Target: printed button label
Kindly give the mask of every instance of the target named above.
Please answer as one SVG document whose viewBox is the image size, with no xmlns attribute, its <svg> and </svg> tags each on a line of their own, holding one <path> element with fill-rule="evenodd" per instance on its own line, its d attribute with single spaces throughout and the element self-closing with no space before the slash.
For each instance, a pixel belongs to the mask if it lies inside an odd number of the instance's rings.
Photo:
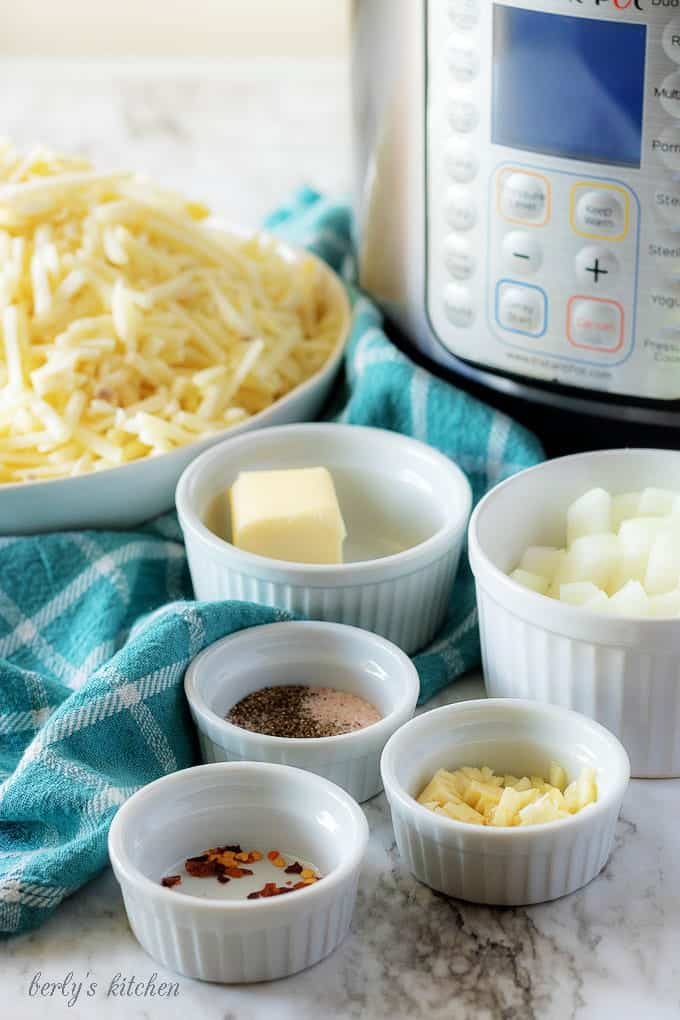
<svg viewBox="0 0 680 1020">
<path fill-rule="evenodd" d="M 654 86 L 654 95 L 659 101 L 663 109 L 673 117 L 680 117 L 680 72 L 674 72 L 666 77 L 660 86 Z"/>
<path fill-rule="evenodd" d="M 459 328 L 469 328 L 473 324 L 475 317 L 475 311 L 471 296 L 467 287 L 459 284 L 449 284 L 446 288 L 444 294 L 444 302 L 446 313 L 452 324 Z"/>
<path fill-rule="evenodd" d="M 467 29 L 474 27 L 478 23 L 480 15 L 479 6 L 479 0 L 449 0 L 449 13 L 452 21 L 458 28 Z"/>
<path fill-rule="evenodd" d="M 582 296 L 575 296 L 569 301 L 567 315 L 567 336 L 570 343 L 576 347 L 606 353 L 614 353 L 622 349 L 624 336 L 624 315 L 622 306 L 616 302 Z"/>
<path fill-rule="evenodd" d="M 453 179 L 461 183 L 471 182 L 477 174 L 479 167 L 479 159 L 477 153 L 471 144 L 463 139 L 454 139 L 449 142 L 446 152 L 446 163 L 449 173 Z"/>
<path fill-rule="evenodd" d="M 651 144 L 652 151 L 666 167 L 674 171 L 680 170 L 680 129 L 677 125 L 667 128 L 659 137 L 652 139 Z"/>
<path fill-rule="evenodd" d="M 466 237 L 458 235 L 450 235 L 446 240 L 444 248 L 444 255 L 447 268 L 450 274 L 458 280 L 467 280 L 473 276 L 476 266 L 476 259 L 472 250 L 472 246 Z"/>
<path fill-rule="evenodd" d="M 621 241 L 628 235 L 630 212 L 629 194 L 623 188 L 615 185 L 594 187 L 589 183 L 580 183 L 573 186 L 571 201 L 571 222 L 573 230 L 581 236 L 596 239 L 607 239 L 611 241 Z"/>
<path fill-rule="evenodd" d="M 668 24 L 664 30 L 662 38 L 662 45 L 667 56 L 676 63 L 680 63 L 680 18 L 673 18 Z"/>
<path fill-rule="evenodd" d="M 546 323 L 546 300 L 544 292 L 535 287 L 506 281 L 499 284 L 497 295 L 497 319 L 500 326 L 505 329 L 530 336 L 540 336 L 545 331 Z"/>
<path fill-rule="evenodd" d="M 470 231 L 477 221 L 477 209 L 472 194 L 464 188 L 453 187 L 448 190 L 446 208 L 448 222 L 453 229 L 459 231 Z"/>
<path fill-rule="evenodd" d="M 550 211 L 550 186 L 548 180 L 540 174 L 508 170 L 504 170 L 500 174 L 498 184 L 498 197 L 499 211 L 507 220 L 533 226 L 543 226 L 548 222 Z"/>
</svg>

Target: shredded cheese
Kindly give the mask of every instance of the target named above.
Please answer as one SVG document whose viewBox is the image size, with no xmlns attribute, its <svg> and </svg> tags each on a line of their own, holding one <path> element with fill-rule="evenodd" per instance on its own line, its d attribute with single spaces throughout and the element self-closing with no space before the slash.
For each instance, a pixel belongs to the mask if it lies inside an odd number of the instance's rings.
<svg viewBox="0 0 680 1020">
<path fill-rule="evenodd" d="M 8 143 L 0 142 L 0 484 L 79 475 L 166 452 L 223 430 L 270 406 L 321 368 L 337 345 L 344 315 L 313 259 L 290 260 L 271 240 L 258 236 L 243 238 L 217 232 L 204 222 L 209 211 L 128 172 L 97 172 L 83 159 L 56 155 L 38 147 L 22 157 Z"/>
</svg>

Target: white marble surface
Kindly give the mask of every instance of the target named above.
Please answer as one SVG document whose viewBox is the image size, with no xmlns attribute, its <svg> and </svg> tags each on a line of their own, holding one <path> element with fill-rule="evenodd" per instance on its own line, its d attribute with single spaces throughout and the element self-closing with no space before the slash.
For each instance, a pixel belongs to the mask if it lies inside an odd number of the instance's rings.
<svg viewBox="0 0 680 1020">
<path fill-rule="evenodd" d="M 86 155 L 101 166 L 137 169 L 208 203 L 225 219 L 252 226 L 302 182 L 342 196 L 350 191 L 349 95 L 346 65 L 342 62 L 255 62 L 248 64 L 133 62 L 97 63 L 0 60 L 0 136 L 9 136 L 22 150 L 38 143 Z"/>
<path fill-rule="evenodd" d="M 185 1020 L 188 1013 L 204 1020 L 437 1020 L 635 1020 L 669 1020 L 680 1016 L 680 883 L 676 875 L 680 841 L 676 812 L 680 799 L 680 781 L 633 782 L 626 798 L 613 857 L 602 875 L 587 888 L 563 900 L 527 909 L 490 909 L 446 900 L 418 884 L 400 865 L 383 795 L 364 805 L 372 832 L 351 933 L 335 954 L 308 972 L 268 985 L 229 988 L 179 979 L 158 967 L 145 955 L 128 929 L 117 886 L 110 871 L 63 904 L 47 924 L 36 932 L 0 943 L 0 986 L 8 1020 L 32 1020 L 43 1015 L 49 1000 L 49 1020 L 71 1017 Z M 116 976 L 146 983 L 155 972 L 157 981 L 179 982 L 178 995 L 170 999 L 107 996 L 109 985 Z M 28 993 L 38 970 L 42 981 L 62 981 L 69 972 L 84 986 L 74 1007 L 69 1007 L 60 994 L 42 1002 Z M 479 678 L 469 677 L 451 686 L 434 704 L 477 696 L 483 691 Z M 94 997 L 86 998 L 87 984 L 97 982 Z"/>
<path fill-rule="evenodd" d="M 673 1018 L 680 1017 L 680 881 L 675 864 L 680 855 L 680 781 L 633 783 L 626 798 L 614 855 L 600 879 L 564 901 L 523 910 L 496 910 L 447 901 L 415 882 L 400 866 L 383 796 L 365 806 L 372 834 L 351 935 L 333 956 L 308 972 L 268 986 L 225 988 L 180 979 L 177 998 L 106 996 L 115 975 L 146 983 L 153 974 L 170 981 L 141 950 L 129 931 L 115 882 L 109 872 L 66 902 L 43 928 L 29 935 L 0 942 L 0 1016 L 12 1020 L 71 1017 L 185 1020 L 188 1015 L 207 1020 L 364 1020 L 575 1020 Z M 251 224 L 303 179 L 338 194 L 348 190 L 349 136 L 344 67 L 334 64 L 301 67 L 268 64 L 251 67 L 34 65 L 0 63 L 0 133 L 11 135 L 22 147 L 40 141 L 86 152 L 103 164 L 139 167 L 213 203 L 228 218 Z M 68 975 L 83 987 L 72 1007 L 59 992 L 51 1000 L 30 997 L 31 982 L 39 971 L 42 981 L 62 982 Z M 476 696 L 481 690 L 480 679 L 470 678 L 453 685 L 438 702 Z M 92 998 L 85 996 L 90 982 L 97 982 Z"/>
</svg>

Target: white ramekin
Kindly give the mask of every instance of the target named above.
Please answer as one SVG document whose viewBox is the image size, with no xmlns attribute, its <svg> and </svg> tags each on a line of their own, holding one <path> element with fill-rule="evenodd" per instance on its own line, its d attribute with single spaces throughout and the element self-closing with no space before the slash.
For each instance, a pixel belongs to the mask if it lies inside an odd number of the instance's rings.
<svg viewBox="0 0 680 1020">
<path fill-rule="evenodd" d="M 410 653 L 427 644 L 443 621 L 460 556 L 471 505 L 471 490 L 466 477 L 452 461 L 424 444 L 397 433 L 372 428 L 330 424 L 310 424 L 267 429 L 227 441 L 201 455 L 184 472 L 177 487 L 176 500 L 196 596 L 200 599 L 237 599 L 268 605 L 318 619 L 349 624 L 378 633 Z M 237 549 L 205 525 L 206 517 L 220 499 L 221 531 L 229 532 L 227 493 L 241 470 L 306 467 L 326 466 L 333 475 L 348 532 L 347 547 L 351 561 L 340 565 L 310 565 L 272 560 Z M 378 544 L 392 537 L 409 548 L 374 559 L 363 558 Z"/>
<path fill-rule="evenodd" d="M 296 769 L 273 764 L 232 762 L 199 766 L 163 777 L 140 790 L 119 809 L 109 833 L 109 852 L 132 930 L 144 949 L 162 965 L 191 978 L 228 983 L 275 980 L 311 966 L 332 952 L 348 932 L 353 911 L 360 869 L 368 838 L 368 827 L 362 810 L 344 791 L 321 777 Z M 160 881 L 181 860 L 224 842 L 239 842 L 246 848 L 294 853 L 318 866 L 324 877 L 318 883 L 286 896 L 249 901 L 194 897 L 161 886 Z"/>
<path fill-rule="evenodd" d="M 519 473 L 493 490 L 481 501 L 472 518 L 469 531 L 469 556 L 476 583 L 486 687 L 490 697 L 526 697 L 570 707 L 597 720 L 619 737 L 629 753 L 634 777 L 667 777 L 680 775 L 680 620 L 627 619 L 602 615 L 559 602 L 523 588 L 508 577 L 528 545 L 563 545 L 566 509 L 573 500 L 595 485 L 616 493 L 656 486 L 680 490 L 680 452 L 641 449 L 592 452 L 558 459 Z"/>
<path fill-rule="evenodd" d="M 338 784 L 360 803 L 376 795 L 382 788 L 379 763 L 383 747 L 392 734 L 413 716 L 419 692 L 418 673 L 409 658 L 396 646 L 374 634 L 340 624 L 296 621 L 250 628 L 216 642 L 201 653 L 191 664 L 185 676 L 185 691 L 198 732 L 203 760 L 208 762 L 238 760 L 265 761 L 305 768 Z M 265 687 L 292 683 L 313 686 L 329 686 L 365 697 L 384 717 L 375 724 L 352 733 L 326 738 L 288 739 L 247 731 L 224 720 L 227 711 L 248 694 Z"/>
<path fill-rule="evenodd" d="M 599 724 L 569 710 L 530 701 L 501 699 L 464 702 L 445 706 L 415 718 L 392 736 L 383 753 L 381 768 L 399 852 L 414 876 L 435 890 L 457 898 L 483 904 L 517 906 L 553 900 L 572 892 L 589 882 L 602 870 L 611 852 L 617 819 L 630 774 L 628 756 L 619 741 Z M 573 779 L 584 765 L 597 769 L 598 802 L 566 820 L 525 827 L 497 828 L 465 824 L 431 812 L 415 799 L 438 768 L 486 765 L 501 773 L 546 775 L 551 760 L 560 762 Z"/>
</svg>

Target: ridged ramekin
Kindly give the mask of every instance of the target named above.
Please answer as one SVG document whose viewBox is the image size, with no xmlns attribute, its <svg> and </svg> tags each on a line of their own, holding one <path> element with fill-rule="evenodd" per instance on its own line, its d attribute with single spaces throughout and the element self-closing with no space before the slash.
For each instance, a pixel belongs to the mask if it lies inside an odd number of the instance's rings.
<svg viewBox="0 0 680 1020">
<path fill-rule="evenodd" d="M 524 588 L 507 576 L 529 545 L 563 545 L 566 511 L 570 503 L 595 485 L 616 493 L 654 486 L 680 490 L 680 452 L 641 449 L 590 452 L 554 460 L 517 474 L 491 491 L 476 508 L 469 527 L 469 558 L 475 576 L 486 687 L 489 696 L 533 698 L 572 708 L 597 720 L 617 735 L 627 749 L 635 778 L 680 776 L 680 620 L 632 619 L 608 616 L 559 602 Z"/>
<path fill-rule="evenodd" d="M 381 768 L 400 856 L 416 878 L 437 891 L 463 900 L 490 905 L 519 906 L 552 900 L 571 893 L 591 881 L 604 868 L 613 846 L 616 824 L 630 772 L 627 754 L 617 739 L 597 723 L 569 710 L 530 701 L 499 699 L 456 703 L 421 715 L 402 727 L 389 741 L 383 753 Z M 433 813 L 415 800 L 437 769 L 487 765 L 500 773 L 547 775 L 552 760 L 562 764 L 571 779 L 576 777 L 584 765 L 596 768 L 599 800 L 568 819 L 532 826 L 497 828 L 464 823 Z"/>
<path fill-rule="evenodd" d="M 144 949 L 163 966 L 191 978 L 226 983 L 257 982 L 277 979 L 310 967 L 333 951 L 348 932 L 353 911 L 361 865 L 368 839 L 368 826 L 362 810 L 343 790 L 317 775 L 280 765 L 232 762 L 199 766 L 164 777 L 141 789 L 119 809 L 109 834 L 109 853 L 132 930 Z M 191 896 L 161 886 L 160 880 L 185 859 L 224 842 L 240 842 L 247 850 L 275 848 L 313 863 L 324 877 L 315 884 L 285 896 L 248 901 Z"/>
<path fill-rule="evenodd" d="M 426 645 L 443 622 L 462 548 L 472 500 L 468 479 L 452 461 L 426 445 L 397 433 L 365 427 L 328 424 L 314 424 L 272 428 L 224 442 L 203 454 L 186 469 L 177 487 L 176 502 L 197 599 L 234 599 L 269 605 L 316 619 L 348 624 L 378 633 L 410 653 Z M 239 550 L 205 524 L 218 499 L 224 533 L 229 533 L 227 493 L 241 470 L 326 466 L 333 475 L 348 532 L 347 548 L 360 548 L 357 561 L 327 566 L 277 561 Z M 372 543 L 383 543 L 392 534 L 409 547 L 376 559 Z"/>
<path fill-rule="evenodd" d="M 190 665 L 185 676 L 185 691 L 198 734 L 204 762 L 239 760 L 265 761 L 305 768 L 338 784 L 360 803 L 376 795 L 382 790 L 379 764 L 382 751 L 390 735 L 413 716 L 419 693 L 419 675 L 409 658 L 394 645 L 377 635 L 344 625 L 321 622 L 295 621 L 247 629 L 221 640 L 204 650 Z M 284 684 L 327 686 L 359 695 L 377 708 L 383 719 L 363 729 L 337 736 L 299 739 L 280 738 L 246 730 L 225 721 L 225 714 L 244 696 L 264 687 Z"/>
</svg>

